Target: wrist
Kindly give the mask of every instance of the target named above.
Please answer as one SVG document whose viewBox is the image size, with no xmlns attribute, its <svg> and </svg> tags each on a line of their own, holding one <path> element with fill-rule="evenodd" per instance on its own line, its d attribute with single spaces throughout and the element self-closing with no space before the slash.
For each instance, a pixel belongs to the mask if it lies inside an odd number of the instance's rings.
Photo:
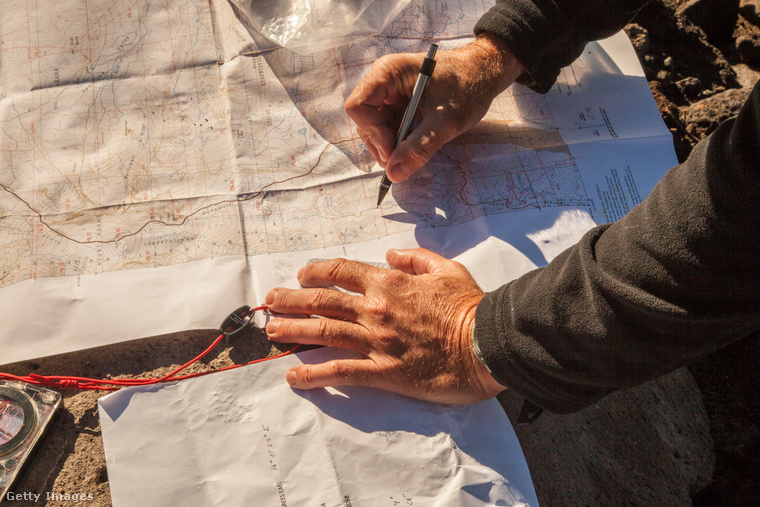
<svg viewBox="0 0 760 507">
<path fill-rule="evenodd" d="M 490 397 L 495 396 L 507 388 L 493 373 L 491 369 L 485 361 L 480 350 L 477 339 L 475 323 L 473 319 L 469 336 L 472 355 L 474 356 L 476 373 L 480 383 L 485 393 Z"/>
<path fill-rule="evenodd" d="M 490 32 L 482 32 L 477 35 L 475 40 L 466 47 L 475 52 L 482 78 L 492 88 L 494 97 L 511 85 L 527 69 L 517 59 L 504 41 Z"/>
</svg>

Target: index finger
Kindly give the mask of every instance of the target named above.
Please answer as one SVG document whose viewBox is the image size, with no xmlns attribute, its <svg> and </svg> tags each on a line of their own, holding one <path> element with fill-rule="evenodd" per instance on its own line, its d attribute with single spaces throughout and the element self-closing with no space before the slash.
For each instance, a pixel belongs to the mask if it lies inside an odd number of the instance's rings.
<svg viewBox="0 0 760 507">
<path fill-rule="evenodd" d="M 356 124 L 359 130 L 364 132 L 371 143 L 379 150 L 383 163 L 387 160 L 395 146 L 395 135 L 388 124 L 391 114 L 387 106 L 405 104 L 408 99 L 409 93 L 407 89 L 410 85 L 409 77 L 405 75 L 408 71 L 409 60 L 414 58 L 407 55 L 389 55 L 375 62 L 369 72 L 354 89 L 346 101 L 345 110 L 348 115 Z"/>
<path fill-rule="evenodd" d="M 328 260 L 315 262 L 307 265 L 300 269 L 297 275 L 297 279 L 302 286 L 308 288 L 336 286 L 354 292 L 364 294 L 370 278 L 374 271 L 381 269 L 361 262 L 340 258 Z"/>
<path fill-rule="evenodd" d="M 389 116 L 385 103 L 387 92 L 386 88 L 376 82 L 362 81 L 354 90 L 347 100 L 345 106 L 345 110 L 348 115 L 356 124 L 358 132 L 375 158 L 384 164 L 394 149 L 395 141 L 393 133 L 387 124 Z"/>
<path fill-rule="evenodd" d="M 365 130 L 383 125 L 387 119 L 383 113 L 383 106 L 399 100 L 392 81 L 393 77 L 384 72 L 375 72 L 371 72 L 360 81 L 346 100 L 344 108 L 346 112 L 360 128 Z"/>
</svg>

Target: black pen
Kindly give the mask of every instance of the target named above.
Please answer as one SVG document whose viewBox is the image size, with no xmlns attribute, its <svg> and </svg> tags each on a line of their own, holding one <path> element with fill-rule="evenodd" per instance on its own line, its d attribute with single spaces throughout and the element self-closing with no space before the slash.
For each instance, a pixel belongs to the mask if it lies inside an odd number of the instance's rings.
<svg viewBox="0 0 760 507">
<path fill-rule="evenodd" d="M 400 128 L 397 136 L 396 147 L 404 140 L 408 133 L 413 119 L 417 110 L 423 99 L 427 85 L 435 67 L 435 55 L 438 48 L 438 44 L 431 44 L 424 60 L 408 106 L 404 114 Z M 381 181 L 377 203 L 377 207 L 379 207 L 391 187 L 391 183 L 385 171 Z"/>
</svg>

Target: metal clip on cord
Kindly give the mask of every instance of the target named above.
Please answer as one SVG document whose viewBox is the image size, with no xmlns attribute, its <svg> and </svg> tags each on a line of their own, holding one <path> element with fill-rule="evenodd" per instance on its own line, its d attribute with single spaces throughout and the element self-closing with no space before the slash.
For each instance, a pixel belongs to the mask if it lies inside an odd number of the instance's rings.
<svg viewBox="0 0 760 507">
<path fill-rule="evenodd" d="M 266 305 L 253 308 L 245 305 L 228 315 L 219 328 L 220 334 L 206 350 L 193 359 L 178 367 L 169 373 L 157 378 L 127 378 L 97 379 L 82 377 L 56 376 L 45 376 L 34 374 L 26 376 L 19 376 L 0 372 L 0 379 L 15 382 L 25 382 L 31 384 L 51 387 L 114 391 L 126 386 L 141 386 L 154 384 L 162 382 L 173 382 L 237 368 L 289 355 L 295 352 L 301 346 L 297 344 L 287 351 L 277 355 L 253 360 L 246 363 L 236 364 L 211 371 L 203 371 L 182 375 L 177 374 L 205 356 L 225 338 L 237 338 L 249 329 L 253 322 L 253 313 L 259 310 L 268 311 Z M 0 455 L 3 447 L 0 443 Z M 0 478 L 2 471 L 0 467 Z"/>
<path fill-rule="evenodd" d="M 219 328 L 220 333 L 228 339 L 236 339 L 249 329 L 253 322 L 253 316 L 254 312 L 249 305 L 243 305 L 228 315 L 224 320 Z"/>
</svg>

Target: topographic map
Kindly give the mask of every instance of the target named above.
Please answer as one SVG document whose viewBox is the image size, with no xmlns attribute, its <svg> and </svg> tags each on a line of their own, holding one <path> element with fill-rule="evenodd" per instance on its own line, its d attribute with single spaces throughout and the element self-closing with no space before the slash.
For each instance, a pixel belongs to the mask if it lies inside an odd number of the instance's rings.
<svg viewBox="0 0 760 507">
<path fill-rule="evenodd" d="M 280 253 L 315 250 L 376 240 L 411 231 L 461 225 L 482 217 L 545 209 L 581 209 L 598 223 L 617 219 L 646 195 L 652 185 L 634 181 L 635 167 L 624 161 L 600 168 L 602 184 L 592 184 L 578 167 L 590 142 L 626 141 L 620 115 L 609 109 L 618 103 L 613 93 L 606 107 L 590 102 L 597 94 L 586 83 L 587 102 L 577 102 L 586 75 L 613 67 L 606 75 L 621 74 L 603 52 L 586 55 L 563 73 L 554 89 L 544 97 L 516 84 L 498 98 L 481 124 L 443 149 L 427 167 L 403 184 L 395 185 L 380 209 L 376 207 L 380 173 L 343 110 L 345 99 L 373 62 L 388 52 L 423 51 L 434 40 L 447 50 L 472 41 L 472 27 L 492 2 L 413 0 L 381 34 L 308 55 L 278 47 L 251 29 L 225 0 L 62 0 L 50 3 L 8 0 L 0 13 L 0 294 L 15 284 L 57 277 L 78 277 L 166 266 L 230 256 L 247 259 Z M 579 144 L 576 152 L 569 146 L 568 138 Z M 588 161 L 596 168 L 601 159 Z"/>
</svg>

